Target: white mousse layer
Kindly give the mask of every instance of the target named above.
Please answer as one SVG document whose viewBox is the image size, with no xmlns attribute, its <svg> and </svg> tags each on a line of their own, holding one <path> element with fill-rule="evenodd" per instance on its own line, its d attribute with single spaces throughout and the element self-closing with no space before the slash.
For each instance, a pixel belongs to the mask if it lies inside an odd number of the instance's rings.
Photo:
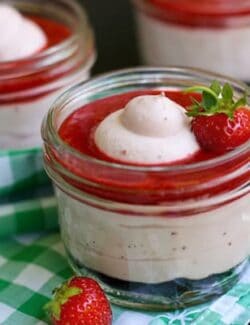
<svg viewBox="0 0 250 325">
<path fill-rule="evenodd" d="M 148 164 L 153 164 L 166 163 L 183 159 L 193 154 L 199 150 L 199 146 L 193 134 L 190 129 L 190 120 L 185 113 L 185 109 L 173 101 L 163 95 L 146 95 L 133 98 L 126 106 L 126 107 L 111 114 L 102 121 L 95 132 L 95 142 L 100 151 L 111 157 L 121 161 Z"/>
<path fill-rule="evenodd" d="M 45 115 L 55 99 L 62 93 L 57 91 L 49 95 L 41 97 L 35 100 L 28 102 L 12 104 L 0 105 L 0 149 L 21 149 L 30 148 L 34 147 L 41 146 L 42 142 L 40 132 L 42 120 Z"/>
<path fill-rule="evenodd" d="M 183 25 L 171 24 L 149 16 L 138 11 L 137 15 L 139 40 L 143 59 L 146 64 L 159 66 L 162 65 L 177 65 L 201 68 L 224 74 L 240 79 L 250 81 L 250 62 L 249 58 L 250 48 L 250 26 L 247 21 L 244 26 L 228 26 L 221 28 L 191 27 Z"/>
<path fill-rule="evenodd" d="M 140 212 L 147 214 L 143 216 L 125 214 L 126 208 L 121 206 L 119 211 L 119 204 L 114 205 L 115 212 L 111 212 L 106 209 L 95 208 L 74 199 L 57 188 L 57 194 L 59 202 L 61 231 L 63 239 L 67 249 L 77 262 L 88 268 L 117 279 L 148 283 L 158 283 L 172 280 L 177 278 L 200 279 L 205 278 L 210 275 L 227 271 L 247 258 L 250 250 L 250 198 L 249 194 L 227 205 L 187 217 L 165 217 L 157 216 L 157 210 L 160 215 L 162 206 L 155 207 L 154 212 L 150 216 L 150 207 L 140 207 Z"/>
<path fill-rule="evenodd" d="M 30 20 L 23 17 L 18 11 L 8 5 L 0 4 L 0 29 L 1 33 L 0 42 L 0 61 L 8 61 L 20 59 L 31 56 L 45 47 L 47 43 L 47 38 L 45 34 L 42 29 Z"/>
<path fill-rule="evenodd" d="M 67 86 L 61 87 L 60 89 L 49 94 L 28 102 L 24 102 L 9 104 L 0 104 L 0 149 L 23 149 L 41 146 L 42 142 L 40 133 L 42 120 L 54 101 L 69 87 Z M 88 79 L 90 75 L 90 71 L 94 58 L 92 57 L 87 65 L 83 69 L 69 77 L 65 76 L 65 82 L 63 78 L 57 83 L 67 84 L 66 83 L 72 86 L 80 81 Z M 55 87 L 55 84 L 51 85 Z"/>
</svg>

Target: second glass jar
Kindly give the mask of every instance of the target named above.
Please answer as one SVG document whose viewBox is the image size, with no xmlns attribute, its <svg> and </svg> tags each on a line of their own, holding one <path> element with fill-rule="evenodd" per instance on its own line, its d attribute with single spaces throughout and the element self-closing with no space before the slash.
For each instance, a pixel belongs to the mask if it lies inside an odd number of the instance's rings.
<svg viewBox="0 0 250 325">
<path fill-rule="evenodd" d="M 250 35 L 250 4 L 248 0 L 237 1 L 233 0 L 209 0 L 205 1 L 187 0 L 133 0 L 138 28 L 138 37 L 139 45 L 143 62 L 149 65 L 159 66 L 170 65 L 178 65 L 201 68 L 224 74 L 245 81 L 250 82 L 250 59 L 249 61 L 250 47 L 249 43 Z"/>
</svg>

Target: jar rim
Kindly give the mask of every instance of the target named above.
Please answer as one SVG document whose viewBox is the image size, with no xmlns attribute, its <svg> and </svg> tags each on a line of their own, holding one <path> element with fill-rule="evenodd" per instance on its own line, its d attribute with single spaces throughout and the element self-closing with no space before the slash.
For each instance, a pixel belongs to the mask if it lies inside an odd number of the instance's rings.
<svg viewBox="0 0 250 325">
<path fill-rule="evenodd" d="M 114 169 L 132 172 L 190 172 L 199 170 L 203 170 L 209 167 L 216 166 L 223 164 L 241 155 L 248 153 L 250 149 L 250 140 L 235 149 L 215 158 L 190 164 L 161 166 L 157 165 L 144 166 L 130 165 L 123 163 L 111 162 L 98 159 L 82 153 L 72 147 L 62 140 L 57 131 L 54 124 L 54 115 L 56 115 L 56 111 L 62 107 L 65 102 L 69 103 L 73 99 L 83 94 L 84 89 L 87 90 L 93 88 L 94 84 L 99 82 L 100 83 L 107 81 L 107 79 L 118 78 L 123 76 L 132 75 L 135 73 L 141 74 L 146 73 L 158 76 L 159 78 L 160 73 L 186 74 L 195 75 L 200 78 L 205 78 L 223 80 L 232 84 L 238 87 L 242 90 L 246 90 L 250 95 L 250 88 L 243 82 L 219 74 L 213 73 L 203 69 L 167 66 L 165 67 L 138 67 L 118 70 L 111 72 L 101 74 L 87 81 L 80 83 L 69 89 L 55 101 L 45 117 L 43 121 L 42 130 L 42 136 L 45 143 L 55 148 L 60 152 L 66 151 L 66 153 L 77 159 L 87 161 L 101 167 L 108 167 Z"/>
<path fill-rule="evenodd" d="M 85 46 L 84 61 L 86 61 L 90 55 L 92 55 L 94 51 L 94 37 L 93 32 L 89 23 L 87 14 L 85 8 L 74 0 L 58 0 L 52 4 L 55 7 L 59 5 L 65 6 L 71 9 L 76 18 L 75 18 L 74 22 L 76 25 L 72 34 L 64 40 L 58 43 L 53 45 L 46 49 L 31 56 L 15 60 L 4 61 L 0 62 L 0 81 L 11 76 L 15 77 L 20 74 L 21 75 L 31 69 L 34 71 L 48 67 L 48 66 L 56 64 L 69 57 L 72 53 L 71 49 L 76 47 L 83 34 L 86 42 Z M 28 5 L 26 3 L 27 0 L 16 1 L 18 0 L 11 0 L 7 3 L 12 5 L 20 10 L 30 14 L 37 14 L 36 6 L 39 5 L 43 7 L 47 14 L 49 11 L 43 1 L 34 2 Z M 42 15 L 39 12 L 38 15 Z M 62 53 L 66 53 L 63 56 Z"/>
</svg>

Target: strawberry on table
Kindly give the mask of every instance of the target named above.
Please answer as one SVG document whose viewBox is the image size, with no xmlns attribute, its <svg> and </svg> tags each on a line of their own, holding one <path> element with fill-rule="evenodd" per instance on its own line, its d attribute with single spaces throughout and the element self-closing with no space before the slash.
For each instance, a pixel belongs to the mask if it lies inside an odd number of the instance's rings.
<svg viewBox="0 0 250 325">
<path fill-rule="evenodd" d="M 192 124 L 192 129 L 199 143 L 204 150 L 223 153 L 231 150 L 244 143 L 250 139 L 250 109 L 247 105 L 246 95 L 234 101 L 233 91 L 232 87 L 227 83 L 222 87 L 218 81 L 214 81 L 210 87 L 200 86 L 191 87 L 186 90 L 187 92 L 200 91 L 202 92 L 202 101 L 200 102 L 193 100 L 193 104 L 188 110 L 187 115 L 193 117 Z"/>
<path fill-rule="evenodd" d="M 52 301 L 48 303 L 45 307 L 54 325 L 111 325 L 112 321 L 112 314 L 110 305 L 104 293 L 98 283 L 92 279 L 81 277 L 75 277 L 62 284 L 60 288 L 55 289 L 54 293 L 54 297 Z"/>
</svg>

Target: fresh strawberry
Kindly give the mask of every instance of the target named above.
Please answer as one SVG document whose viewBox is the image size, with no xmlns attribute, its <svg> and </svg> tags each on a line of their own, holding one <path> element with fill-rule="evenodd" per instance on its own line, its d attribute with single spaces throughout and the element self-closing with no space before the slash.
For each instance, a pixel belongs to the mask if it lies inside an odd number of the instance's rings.
<svg viewBox="0 0 250 325">
<path fill-rule="evenodd" d="M 54 297 L 52 301 L 48 303 L 45 307 L 51 319 L 52 324 L 57 325 L 111 325 L 112 321 L 112 312 L 108 301 L 104 293 L 98 283 L 90 278 L 79 277 L 75 277 L 66 282 L 59 288 L 55 289 L 54 293 Z"/>
<path fill-rule="evenodd" d="M 221 153 L 231 150 L 247 141 L 250 137 L 250 110 L 246 108 L 238 108 L 234 113 L 232 120 L 224 113 L 217 113 L 212 116 L 198 116 L 193 119 L 192 124 L 192 129 L 201 147 L 208 151 L 212 151 L 216 152 Z"/>
<path fill-rule="evenodd" d="M 188 92 L 193 91 L 202 91 L 202 98 L 201 102 L 194 100 L 193 104 L 188 110 L 187 115 L 192 116 L 192 129 L 199 143 L 204 150 L 222 153 L 229 151 L 244 143 L 250 139 L 250 107 L 247 107 L 246 95 L 236 101 L 233 99 L 233 89 L 229 84 L 225 84 L 223 87 L 215 80 L 210 87 L 197 86 L 187 89 Z"/>
</svg>

